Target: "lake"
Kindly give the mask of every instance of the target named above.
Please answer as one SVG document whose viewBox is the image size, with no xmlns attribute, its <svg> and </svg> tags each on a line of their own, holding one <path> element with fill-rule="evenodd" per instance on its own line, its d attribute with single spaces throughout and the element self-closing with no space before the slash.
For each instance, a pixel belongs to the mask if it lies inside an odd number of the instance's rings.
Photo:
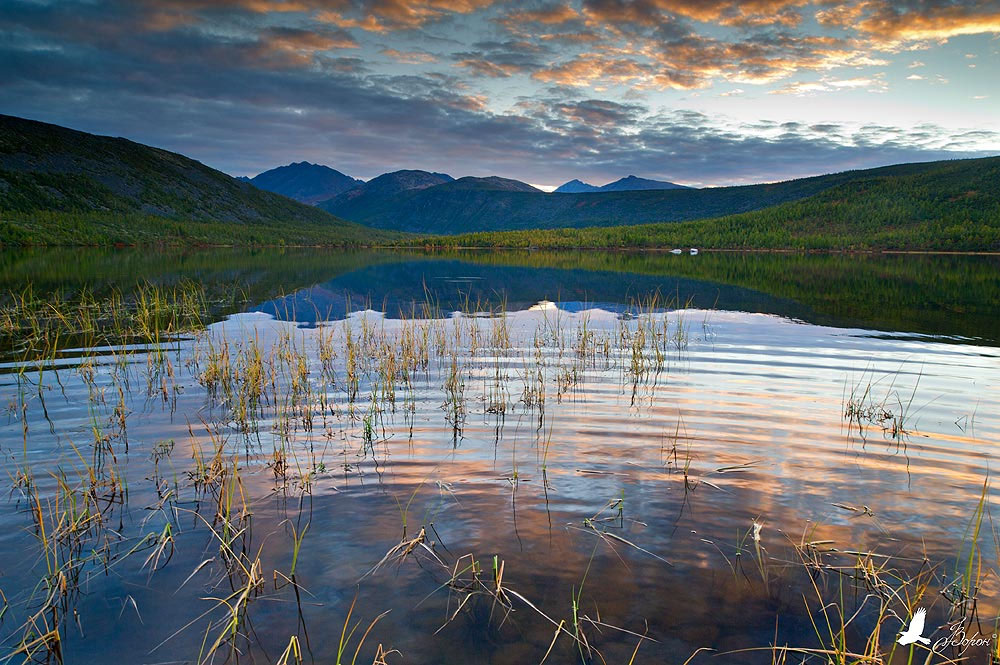
<svg viewBox="0 0 1000 665">
<path fill-rule="evenodd" d="M 487 252 L 338 252 L 326 250 L 53 250 L 0 253 L 4 483 L 0 557 L 2 653 L 12 662 L 245 663 L 625 663 L 923 662 L 963 656 L 963 647 L 946 642 L 958 628 L 985 641 L 964 654 L 976 663 L 995 655 L 1000 586 L 991 471 L 1000 433 L 1000 256 Z M 896 637 L 923 607 L 926 645 L 897 646 Z"/>
</svg>

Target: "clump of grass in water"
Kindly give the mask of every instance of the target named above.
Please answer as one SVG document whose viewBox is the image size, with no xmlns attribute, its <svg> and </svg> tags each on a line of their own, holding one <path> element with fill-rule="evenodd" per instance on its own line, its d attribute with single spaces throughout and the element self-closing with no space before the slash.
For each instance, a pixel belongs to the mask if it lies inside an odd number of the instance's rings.
<svg viewBox="0 0 1000 665">
<path fill-rule="evenodd" d="M 445 412 L 447 421 L 452 431 L 453 442 L 457 443 L 463 432 L 466 415 L 466 406 L 464 368 L 460 364 L 457 352 L 452 355 L 443 387 L 445 398 L 442 408 Z"/>
<path fill-rule="evenodd" d="M 975 615 L 977 608 L 977 601 L 983 573 L 982 566 L 982 555 L 979 543 L 983 520 L 988 511 L 989 478 L 984 480 L 980 497 L 974 512 L 966 526 L 962 542 L 962 550 L 968 549 L 967 555 L 962 551 L 956 556 L 953 581 L 944 588 L 941 593 L 952 605 L 952 616 L 968 617 Z"/>
<path fill-rule="evenodd" d="M 896 440 L 901 440 L 909 434 L 908 422 L 913 414 L 911 410 L 922 373 L 918 375 L 911 392 L 905 402 L 895 387 L 901 368 L 892 377 L 890 384 L 881 398 L 875 397 L 875 390 L 889 375 L 865 381 L 868 370 L 864 371 L 857 383 L 852 386 L 849 394 L 845 391 L 842 411 L 843 417 L 848 422 L 848 427 L 857 426 L 859 436 L 864 437 L 868 426 L 877 426 L 888 436 Z"/>
</svg>

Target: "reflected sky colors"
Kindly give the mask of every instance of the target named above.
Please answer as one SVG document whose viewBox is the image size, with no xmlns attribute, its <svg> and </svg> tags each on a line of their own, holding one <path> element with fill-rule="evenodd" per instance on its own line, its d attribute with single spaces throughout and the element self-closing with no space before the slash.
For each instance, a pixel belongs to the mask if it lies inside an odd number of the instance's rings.
<svg viewBox="0 0 1000 665">
<path fill-rule="evenodd" d="M 682 660 L 702 646 L 727 651 L 769 646 L 777 636 L 781 643 L 816 647 L 802 595 L 819 605 L 794 545 L 823 540 L 821 560 L 831 566 L 854 566 L 856 550 L 892 556 L 892 568 L 916 575 L 927 556 L 942 583 L 951 573 L 1000 436 L 1000 364 L 995 347 L 809 324 L 770 314 L 694 309 L 628 317 L 601 308 L 569 311 L 550 305 L 491 318 L 452 317 L 426 323 L 429 339 L 451 339 L 464 353 L 435 355 L 389 405 L 376 374 L 364 373 L 354 416 L 343 383 L 320 383 L 319 346 L 343 349 L 347 335 L 397 344 L 411 324 L 371 311 L 306 328 L 254 311 L 211 324 L 205 336 L 177 342 L 178 402 L 173 414 L 138 390 L 131 403 L 130 502 L 135 507 L 122 528 L 135 530 L 155 503 L 148 446 L 167 437 L 176 441 L 169 472 L 183 478 L 195 449 L 209 445 L 206 422 L 228 439 L 253 505 L 252 551 L 260 550 L 265 571 L 289 568 L 291 525 L 310 524 L 297 565 L 302 598 L 272 584 L 250 608 L 259 659 L 281 651 L 290 634 L 307 635 L 315 662 L 328 662 L 351 600 L 365 622 L 391 609 L 373 630 L 365 655 L 378 643 L 401 650 L 407 662 L 537 663 L 552 643 L 554 627 L 540 612 L 557 621 L 571 616 L 573 594 L 582 587 L 580 612 L 612 626 L 590 636 L 608 662 L 627 662 L 643 633 L 640 663 Z M 151 576 L 132 560 L 92 580 L 80 604 L 87 635 L 67 634 L 66 650 L 100 659 L 109 644 L 132 663 L 180 659 L 196 651 L 204 634 L 193 629 L 170 634 L 205 611 L 214 587 L 213 564 L 184 581 L 214 547 L 183 502 L 176 553 L 168 566 Z M 269 350 L 284 337 L 309 359 L 319 405 L 311 433 L 295 426 L 288 440 L 300 465 L 320 458 L 324 465 L 306 496 L 276 480 L 266 462 L 282 420 L 268 416 L 248 441 L 197 381 L 210 344 L 244 348 L 250 340 Z M 66 442 L 87 435 L 86 386 L 66 372 L 64 398 L 49 398 L 56 431 L 50 434 L 41 415 L 33 411 L 31 460 L 40 467 L 72 462 Z M 504 585 L 528 598 L 507 615 L 486 596 L 473 597 L 450 622 L 464 596 L 446 587 L 453 566 L 469 553 L 481 562 L 488 580 L 494 559 L 504 562 Z M 844 421 L 844 406 L 866 389 L 874 402 L 904 418 L 904 435 L 892 436 L 876 424 Z M 9 510 L 4 519 L 3 569 L 33 551 L 24 513 Z M 423 550 L 365 576 L 387 551 L 424 527 L 440 562 Z M 466 410 L 458 436 L 448 418 L 447 376 L 454 356 L 461 365 Z M 989 621 L 1000 602 L 994 576 L 985 577 L 979 611 Z M 363 438 L 372 394 L 382 395 L 372 443 Z M 550 657 L 561 663 L 578 659 L 570 639 L 560 639 Z M 729 653 L 726 662 L 771 663 L 768 652 Z M 766 556 L 762 574 L 750 535 L 756 519 Z M 19 423 L 0 429 L 5 449 L 21 443 Z M 874 617 L 862 610 L 852 639 L 863 639 Z M 997 556 L 992 539 L 981 539 L 983 562 L 992 566 Z M 944 601 L 929 598 L 931 621 L 944 621 Z M 645 328 L 657 340 L 633 352 L 636 336 Z M 836 597 L 839 576 L 832 572 L 820 585 Z M 494 344 L 498 325 L 506 325 L 511 344 Z M 16 385 L 8 374 L 0 387 L 6 397 Z M 118 614 L 131 597 L 140 610 Z M 26 592 L 12 579 L 8 598 Z M 341 382 L 346 355 L 334 360 Z M 149 646 L 169 638 L 167 645 L 150 655 Z M 545 407 L 529 394 L 541 388 Z M 592 351 L 578 352 L 584 334 Z"/>
</svg>

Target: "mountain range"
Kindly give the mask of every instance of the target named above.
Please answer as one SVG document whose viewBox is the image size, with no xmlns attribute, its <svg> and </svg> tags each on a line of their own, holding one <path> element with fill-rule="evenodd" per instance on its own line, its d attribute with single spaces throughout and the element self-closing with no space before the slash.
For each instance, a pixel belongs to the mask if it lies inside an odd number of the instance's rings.
<svg viewBox="0 0 1000 665">
<path fill-rule="evenodd" d="M 662 190 L 675 189 L 691 189 L 688 187 L 669 182 L 653 180 L 638 177 L 633 174 L 599 187 L 575 179 L 563 184 L 554 190 L 555 193 L 586 193 L 616 191 Z"/>
<path fill-rule="evenodd" d="M 271 169 L 252 177 L 241 176 L 236 179 L 249 182 L 259 188 L 277 193 L 307 204 L 314 205 L 333 199 L 346 192 L 350 192 L 349 199 L 364 196 L 394 194 L 405 190 L 418 189 L 453 181 L 451 175 L 415 170 L 402 170 L 384 174 L 367 183 L 326 166 L 303 161 Z M 555 193 L 578 193 L 675 189 L 689 189 L 684 186 L 668 182 L 646 179 L 631 175 L 599 187 L 575 180 L 566 183 L 555 189 Z M 455 189 L 482 189 L 486 190 L 540 192 L 537 188 L 523 182 L 494 176 L 480 177 L 459 178 L 464 183 Z"/>
<path fill-rule="evenodd" d="M 415 233 L 448 235 L 492 231 L 625 226 L 662 222 L 680 222 L 753 211 L 806 198 L 833 187 L 861 179 L 897 177 L 933 170 L 937 162 L 891 166 L 875 169 L 840 173 L 766 184 L 694 189 L 667 189 L 636 191 L 603 191 L 586 194 L 544 193 L 522 183 L 495 178 L 468 178 L 432 185 L 426 175 L 420 186 L 377 195 L 365 193 L 366 185 L 319 204 L 321 208 L 339 217 L 375 228 Z"/>
<path fill-rule="evenodd" d="M 718 247 L 873 247 L 1000 250 L 1000 158 L 913 163 L 757 185 L 695 189 L 684 188 L 547 194 L 523 182 L 493 176 L 453 178 L 446 174 L 415 170 L 395 171 L 362 183 L 329 168 L 300 162 L 268 172 L 260 181 L 306 199 L 323 196 L 323 187 L 349 187 L 313 207 L 232 177 L 187 157 L 120 138 L 93 135 L 45 123 L 0 115 L 0 245 L 223 244 L 375 245 L 426 244 L 619 247 L 658 247 L 683 241 Z"/>
<path fill-rule="evenodd" d="M 449 236 L 427 236 L 421 244 L 434 247 L 490 247 L 548 249 L 603 248 L 656 249 L 689 247 L 737 249 L 788 249 L 834 251 L 902 250 L 1000 252 L 1000 156 L 899 165 L 780 183 L 774 191 L 788 193 L 793 185 L 800 193 L 819 188 L 812 194 L 747 212 L 686 221 L 580 228 L 527 229 L 516 231 L 491 231 Z M 826 286 L 821 278 L 810 281 L 807 288 L 822 292 Z M 996 281 L 996 272 L 984 271 L 981 278 Z M 953 313 L 962 310 L 963 304 L 953 304 L 946 308 Z M 887 307 L 884 301 L 872 301 L 871 308 Z M 608 194 L 592 194 L 582 198 L 612 196 Z M 995 257 L 978 257 L 985 262 L 994 262 Z"/>
</svg>

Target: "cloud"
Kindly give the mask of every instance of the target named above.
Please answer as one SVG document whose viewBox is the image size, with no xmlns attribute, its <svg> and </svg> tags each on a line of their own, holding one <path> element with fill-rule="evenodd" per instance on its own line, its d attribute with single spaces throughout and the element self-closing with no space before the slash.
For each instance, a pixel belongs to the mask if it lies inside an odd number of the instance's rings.
<svg viewBox="0 0 1000 665">
<path fill-rule="evenodd" d="M 477 75 L 494 78 L 503 78 L 511 76 L 522 71 L 524 68 L 514 65 L 495 63 L 483 58 L 466 58 L 457 62 L 457 65 L 464 68 Z"/>
<path fill-rule="evenodd" d="M 534 76 L 539 81 L 575 86 L 628 84 L 649 88 L 704 88 L 719 80 L 764 85 L 791 78 L 805 71 L 826 71 L 839 68 L 878 67 L 890 64 L 886 56 L 902 48 L 924 48 L 927 41 L 942 41 L 961 34 L 1000 33 L 1000 9 L 993 0 L 966 2 L 947 0 L 859 0 L 837 4 L 804 0 L 752 0 L 738 3 L 721 0 L 583 0 L 579 13 L 586 23 L 588 50 L 556 62 Z M 576 12 L 564 4 L 540 10 L 511 12 L 504 24 L 522 24 L 540 16 L 551 16 L 553 21 L 576 21 Z M 803 32 L 801 18 L 810 12 L 824 31 Z M 702 23 L 739 29 L 734 35 L 701 30 Z"/>
<path fill-rule="evenodd" d="M 568 60 L 559 61 L 533 74 L 535 79 L 547 83 L 572 86 L 629 85 L 644 89 L 675 89 L 688 90 L 708 87 L 718 80 L 736 83 L 764 85 L 782 80 L 804 71 L 826 71 L 841 67 L 867 67 L 887 65 L 887 61 L 856 49 L 854 44 L 844 39 L 822 36 L 799 36 L 783 31 L 753 34 L 732 42 L 703 36 L 677 28 L 670 28 L 671 36 L 645 40 L 636 39 L 627 47 L 597 49 L 579 54 Z"/>
<path fill-rule="evenodd" d="M 392 48 L 383 48 L 380 53 L 402 64 L 413 64 L 411 65 L 433 63 L 437 61 L 437 57 L 429 53 L 418 51 L 403 51 Z"/>
<path fill-rule="evenodd" d="M 828 116 L 804 117 L 797 123 L 747 122 L 685 110 L 680 95 L 659 95 L 658 91 L 721 88 L 703 96 L 700 103 L 748 105 L 763 97 L 730 98 L 754 85 L 785 94 L 837 95 L 848 90 L 885 90 L 880 68 L 895 56 L 891 49 L 928 46 L 900 35 L 923 34 L 914 15 L 940 17 L 947 30 L 987 26 L 988 3 L 954 4 L 929 0 L 898 3 L 891 17 L 880 0 L 845 3 L 856 14 L 822 15 L 827 27 L 797 18 L 834 10 L 833 5 L 788 1 L 581 0 L 571 3 L 420 0 L 66 0 L 50 3 L 8 0 L 0 14 L 0 97 L 3 111 L 101 133 L 112 133 L 184 153 L 233 173 L 256 173 L 277 164 L 308 159 L 366 178 L 397 168 L 425 168 L 459 175 L 495 173 L 539 183 L 577 178 L 605 182 L 629 172 L 699 185 L 771 180 L 886 163 L 979 154 L 1000 148 L 998 135 L 937 127 L 850 126 L 831 102 Z"/>
<path fill-rule="evenodd" d="M 523 40 L 513 40 L 504 42 L 490 41 L 477 42 L 472 47 L 476 50 L 455 52 L 451 56 L 458 66 L 475 75 L 496 78 L 504 78 L 519 73 L 534 71 L 543 68 L 541 57 L 551 53 L 550 48 L 546 45 Z"/>
<path fill-rule="evenodd" d="M 888 89 L 882 75 L 873 77 L 857 77 L 846 79 L 841 79 L 829 77 L 824 77 L 817 81 L 805 82 L 793 82 L 771 91 L 770 94 L 776 94 L 807 95 L 817 93 L 835 92 L 839 90 L 864 89 L 873 92 L 884 92 Z"/>
<path fill-rule="evenodd" d="M 489 7 L 495 0 L 308 0 L 311 9 L 320 11 L 315 15 L 319 20 L 343 27 L 358 28 L 372 32 L 384 32 L 403 29 L 414 29 L 450 16 L 468 14 Z"/>
<path fill-rule="evenodd" d="M 616 58 L 594 53 L 588 53 L 551 67 L 536 72 L 533 77 L 541 82 L 569 86 L 587 86 L 596 82 L 618 84 L 633 84 L 651 78 L 656 73 L 652 67 L 627 58 Z"/>
<path fill-rule="evenodd" d="M 517 26 L 527 23 L 537 23 L 547 25 L 559 25 L 581 18 L 580 14 L 568 4 L 553 4 L 534 9 L 515 10 L 504 17 L 502 23 L 509 26 Z"/>
<path fill-rule="evenodd" d="M 940 41 L 963 35 L 1000 33 L 1000 7 L 992 0 L 980 0 L 972 2 L 956 2 L 948 0 L 866 0 L 857 4 L 860 19 L 851 23 L 860 31 L 868 34 L 888 48 L 894 48 L 913 42 Z"/>
<path fill-rule="evenodd" d="M 258 42 L 263 56 L 276 54 L 289 56 L 295 59 L 305 59 L 317 52 L 341 49 L 359 48 L 359 43 L 343 30 L 336 30 L 319 32 L 305 29 L 285 27 L 272 27 L 262 30 L 258 35 Z"/>
<path fill-rule="evenodd" d="M 227 11 L 261 15 L 298 13 L 311 15 L 316 20 L 343 28 L 358 28 L 374 32 L 416 28 L 452 15 L 470 13 L 490 6 L 494 0 L 141 0 L 134 3 L 146 13 L 149 28 L 169 29 L 180 25 L 198 23 Z"/>
<path fill-rule="evenodd" d="M 730 0 L 583 0 L 583 13 L 593 23 L 653 28 L 668 20 L 684 18 L 706 23 L 711 22 L 726 26 L 797 25 L 802 18 L 797 9 L 807 4 L 807 0 L 748 0 L 737 2 Z"/>
<path fill-rule="evenodd" d="M 629 126 L 636 123 L 645 110 L 642 106 L 634 104 L 622 104 L 606 100 L 590 99 L 570 102 L 558 102 L 551 105 L 550 112 L 557 114 L 570 123 L 591 127 L 595 126 L 621 128 Z"/>
</svg>

